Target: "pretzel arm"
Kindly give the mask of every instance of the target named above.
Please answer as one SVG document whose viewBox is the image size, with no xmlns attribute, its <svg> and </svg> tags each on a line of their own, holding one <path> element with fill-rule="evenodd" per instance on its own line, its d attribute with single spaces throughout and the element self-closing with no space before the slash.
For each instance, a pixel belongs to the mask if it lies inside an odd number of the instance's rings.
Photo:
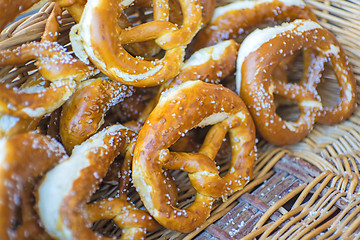
<svg viewBox="0 0 360 240">
<path fill-rule="evenodd" d="M 200 149 L 199 148 L 199 153 L 203 154 L 209 157 L 210 159 L 214 160 L 220 148 L 223 141 L 228 130 L 228 127 L 225 125 L 220 123 L 211 127 L 211 128 L 207 134 L 205 139 Z"/>
<path fill-rule="evenodd" d="M 162 21 L 154 21 L 150 22 L 144 23 L 143 24 L 135 26 L 125 30 L 121 31 L 119 37 L 122 44 L 127 44 L 141 42 L 155 39 L 167 33 L 177 30 L 177 28 L 173 23 Z M 140 32 L 141 34 L 138 33 Z"/>
<path fill-rule="evenodd" d="M 154 0 L 152 1 L 153 9 L 153 19 L 156 21 L 169 21 L 169 1 L 167 0 L 166 1 L 162 0 Z"/>
<path fill-rule="evenodd" d="M 103 125 L 106 112 L 113 106 L 117 104 L 133 94 L 133 88 L 108 79 L 97 78 L 84 81 L 80 84 L 77 90 L 63 106 L 60 121 L 60 134 L 64 145 L 67 151 L 70 153 L 74 146 L 80 144 L 95 133 Z"/>
<path fill-rule="evenodd" d="M 190 5 L 189 2 L 185 0 L 179 0 L 181 8 L 183 15 L 183 23 L 180 29 L 176 31 L 168 33 L 160 37 L 155 40 L 158 45 L 162 48 L 166 50 L 172 49 L 180 46 L 189 44 L 193 37 L 197 33 L 201 26 L 202 17 L 201 16 L 201 8 L 199 0 L 193 0 Z"/>
<path fill-rule="evenodd" d="M 196 172 L 200 170 L 201 169 L 205 171 L 207 171 L 211 173 L 218 173 L 218 170 L 214 161 L 205 155 L 204 154 L 196 153 L 173 152 L 162 152 L 160 157 L 159 159 L 165 168 L 170 169 L 180 169 L 190 173 Z M 162 156 L 166 155 L 166 157 Z"/>
<path fill-rule="evenodd" d="M 344 52 L 339 44 L 335 45 L 339 48 L 339 52 L 336 54 L 331 54 L 330 58 L 338 83 L 340 87 L 340 103 L 334 107 L 324 108 L 320 115 L 317 119 L 318 122 L 324 124 L 336 124 L 348 118 L 353 112 L 355 108 L 356 102 L 356 82 L 352 71 Z M 337 42 L 335 38 L 333 36 L 333 40 Z"/>
<path fill-rule="evenodd" d="M 3 114 L 7 114 L 23 118 L 36 118 L 41 117 L 46 114 L 50 113 L 59 107 L 72 95 L 76 88 L 76 82 L 69 80 L 64 80 L 62 81 L 57 81 L 53 83 L 47 88 L 34 88 L 33 91 L 29 90 L 27 91 L 23 90 L 11 89 L 7 88 L 4 84 L 0 84 L 0 90 L 1 94 L 0 101 L 0 112 Z"/>
</svg>

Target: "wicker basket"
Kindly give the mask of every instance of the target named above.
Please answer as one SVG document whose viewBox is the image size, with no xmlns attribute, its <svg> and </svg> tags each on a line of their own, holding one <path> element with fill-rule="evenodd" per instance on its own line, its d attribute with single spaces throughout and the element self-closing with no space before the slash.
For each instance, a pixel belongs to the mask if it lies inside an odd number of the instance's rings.
<svg viewBox="0 0 360 240">
<path fill-rule="evenodd" d="M 308 239 L 312 238 L 323 239 L 360 239 L 360 197 L 359 193 L 360 161 L 360 110 L 357 108 L 351 118 L 335 126 L 316 125 L 312 132 L 301 143 L 280 148 L 263 141 L 258 142 L 258 156 L 252 181 L 242 190 L 232 195 L 225 201 L 220 200 L 215 203 L 211 215 L 203 225 L 192 233 L 184 234 L 164 229 L 148 234 L 148 239 L 254 239 L 286 239 Z M 333 32 L 346 51 L 352 65 L 356 80 L 360 85 L 360 0 L 306 0 L 307 4 L 311 6 L 318 17 L 322 25 Z M 52 3 L 46 3 L 37 13 L 23 18 L 7 27 L 0 35 L 0 49 L 10 48 L 28 41 L 39 40 L 52 7 Z M 23 66 L 0 68 L 0 78 L 2 82 L 15 82 L 19 84 L 35 71 L 34 63 L 30 63 Z M 193 202 L 194 189 L 189 187 L 186 173 L 174 172 L 180 190 L 179 197 L 179 207 L 185 207 Z M 320 93 L 334 99 L 338 92 L 334 75 L 330 72 L 325 74 L 328 83 Z M 108 221 L 102 221 L 93 226 L 96 230 L 110 236 L 119 236 L 121 231 Z M 66 45 L 69 41 L 67 33 L 74 22 L 69 14 L 64 14 L 62 23 L 60 43 Z M 97 192 L 97 196 L 113 194 L 117 184 L 107 183 Z M 141 203 L 134 190 L 130 190 L 131 200 L 140 208 Z M 228 167 L 226 159 L 218 162 L 223 173 Z"/>
</svg>

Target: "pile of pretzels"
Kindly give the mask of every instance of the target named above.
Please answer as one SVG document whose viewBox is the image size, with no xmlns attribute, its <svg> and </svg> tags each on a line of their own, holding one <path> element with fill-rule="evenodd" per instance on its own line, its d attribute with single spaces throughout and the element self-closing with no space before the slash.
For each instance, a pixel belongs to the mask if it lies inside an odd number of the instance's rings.
<svg viewBox="0 0 360 240">
<path fill-rule="evenodd" d="M 343 49 L 333 35 L 319 24 L 309 7 L 300 0 L 272 0 L 238 1 L 217 8 L 215 0 L 54 0 L 53 9 L 47 20 L 41 40 L 0 51 L 0 67 L 19 66 L 35 62 L 36 70 L 24 81 L 0 81 L 0 239 L 110 239 L 91 229 L 94 222 L 110 218 L 121 230 L 121 239 L 144 239 L 147 233 L 163 228 L 185 233 L 191 232 L 203 224 L 210 215 L 213 203 L 218 199 L 223 199 L 241 189 L 250 181 L 256 156 L 257 136 L 277 146 L 300 142 L 311 130 L 315 124 L 337 124 L 350 116 L 355 108 L 356 96 L 356 83 Z M 318 91 L 326 63 L 331 65 L 340 89 L 336 106 L 326 107 Z M 13 1 L 5 0 L 0 2 L 0 30 L 37 1 Z M 178 205 L 178 189 L 173 174 L 176 171 L 185 171 L 196 194 L 185 208 Z M 294 102 L 298 105 L 299 113 L 295 121 L 284 119 L 276 113 L 278 99 Z M 118 182 L 117 194 L 89 201 L 106 177 Z M 300 56 L 303 62 L 302 78 L 295 82 L 288 79 L 287 69 Z M 71 15 L 76 23 L 69 33 L 59 32 L 63 13 Z M 144 207 L 138 208 L 129 201 L 128 188 L 135 187 Z M 216 159 L 220 157 L 228 158 L 228 171 L 220 173 Z M 67 33 L 72 44 L 61 45 L 57 39 Z"/>
</svg>

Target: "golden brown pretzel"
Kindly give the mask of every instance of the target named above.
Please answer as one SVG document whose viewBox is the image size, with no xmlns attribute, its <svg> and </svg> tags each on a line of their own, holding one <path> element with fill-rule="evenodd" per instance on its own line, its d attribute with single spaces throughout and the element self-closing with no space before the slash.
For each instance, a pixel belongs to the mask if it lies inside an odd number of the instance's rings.
<svg viewBox="0 0 360 240">
<path fill-rule="evenodd" d="M 192 52 L 201 48 L 213 45 L 224 40 L 231 39 L 236 39 L 243 38 L 255 28 L 267 23 L 280 22 L 294 20 L 299 18 L 316 20 L 316 16 L 312 12 L 305 4 L 302 0 L 264 0 L 250 1 L 237 1 L 221 7 L 216 8 L 213 17 L 207 26 L 198 33 L 191 45 Z"/>
<path fill-rule="evenodd" d="M 209 215 L 214 198 L 223 197 L 242 188 L 250 179 L 255 158 L 255 128 L 249 113 L 240 98 L 230 90 L 218 85 L 209 84 L 201 81 L 190 81 L 166 91 L 140 131 L 135 149 L 133 163 L 133 181 L 145 206 L 152 216 L 162 225 L 170 229 L 182 232 L 188 232 L 193 230 L 203 223 Z M 186 209 L 179 209 L 167 201 L 162 167 L 169 169 L 176 169 L 189 172 L 189 177 L 192 184 L 198 192 L 194 203 Z M 198 126 L 203 126 L 215 124 L 208 133 L 198 153 L 189 153 L 169 152 L 168 148 L 189 130 Z M 232 146 L 232 155 L 230 168 L 226 176 L 220 178 L 214 159 L 227 132 L 229 132 Z"/>
<path fill-rule="evenodd" d="M 200 80 L 211 83 L 218 83 L 224 78 L 234 71 L 236 67 L 236 59 L 239 46 L 234 40 L 228 40 L 219 43 L 213 46 L 201 49 L 194 53 L 185 63 L 180 70 L 180 73 L 171 81 L 167 87 L 167 89 L 174 86 L 178 85 L 186 81 L 191 80 Z"/>
<path fill-rule="evenodd" d="M 184 54 L 184 48 L 191 40 L 200 27 L 201 21 L 201 14 L 200 5 L 197 0 L 189 2 L 182 0 L 180 2 L 184 16 L 183 26 L 179 29 L 168 21 L 168 11 L 166 2 L 158 1 L 154 1 L 154 21 L 145 23 L 128 29 L 121 29 L 118 24 L 118 17 L 124 9 L 128 7 L 131 1 L 125 2 L 118 0 L 114 1 L 90 0 L 86 5 L 80 23 L 73 30 L 72 44 L 77 46 L 77 52 L 79 56 L 83 54 L 82 47 L 93 63 L 104 73 L 112 79 L 129 85 L 138 86 L 154 86 L 172 78 L 177 74 L 181 65 Z M 131 56 L 121 45 L 146 41 L 154 39 L 161 48 L 167 50 L 164 57 L 160 60 L 148 61 Z"/>
<path fill-rule="evenodd" d="M 61 10 L 56 4 L 47 21 L 41 42 L 31 42 L 23 45 L 12 50 L 6 50 L 0 51 L 0 66 L 22 64 L 26 63 L 27 61 L 35 59 L 38 70 L 42 77 L 51 82 L 50 86 L 46 87 L 36 84 L 31 84 L 25 88 L 19 89 L 10 89 L 4 84 L 0 84 L 0 90 L 1 94 L 0 101 L 0 113 L 7 114 L 24 118 L 33 118 L 42 117 L 43 115 L 51 112 L 63 104 L 71 95 L 75 90 L 77 81 L 85 79 L 98 72 L 94 67 L 85 64 L 72 56 L 58 43 L 53 41 L 57 39 L 59 27 L 58 18 L 61 14 Z"/>
<path fill-rule="evenodd" d="M 291 23 L 287 23 L 277 27 L 255 31 L 247 37 L 240 48 L 237 63 L 237 90 L 247 105 L 253 117 L 259 133 L 267 140 L 272 143 L 281 145 L 293 143 L 302 140 L 312 128 L 315 121 L 325 116 L 328 122 L 334 123 L 349 117 L 353 110 L 355 105 L 356 84 L 351 69 L 342 49 L 333 35 L 317 23 L 310 20 L 297 20 Z M 271 73 L 283 58 L 303 48 L 310 48 L 318 55 L 309 63 L 308 72 L 300 84 L 291 84 L 272 80 Z M 327 59 L 331 60 L 339 84 L 341 88 L 340 95 L 341 100 L 338 106 L 330 110 L 322 108 L 321 100 L 316 90 L 324 64 Z M 277 115 L 273 99 L 273 93 L 297 101 L 300 109 L 300 115 L 295 122 L 286 121 Z"/>
<path fill-rule="evenodd" d="M 74 146 L 81 143 L 96 132 L 101 127 L 104 122 L 104 115 L 111 107 L 120 102 L 125 98 L 131 96 L 133 92 L 133 87 L 124 85 L 120 83 L 107 79 L 98 78 L 84 81 L 80 84 L 77 90 L 63 106 L 62 109 L 60 123 L 60 132 L 61 138 L 66 150 L 70 153 Z"/>
<path fill-rule="evenodd" d="M 0 210 L 1 214 L 0 223 L 0 239 L 20 239 L 24 233 L 30 234 L 33 229 L 36 235 L 40 228 L 38 219 L 33 214 L 35 205 L 30 207 L 27 203 L 29 199 L 22 196 L 30 197 L 35 179 L 43 174 L 67 155 L 60 143 L 48 137 L 35 133 L 30 132 L 0 139 L 0 147 L 1 151 L 0 158 Z M 17 220 L 17 211 L 21 208 L 22 218 Z M 19 226 L 14 226 L 15 221 L 19 223 Z"/>
<path fill-rule="evenodd" d="M 115 217 L 119 210 L 119 205 L 113 205 L 115 203 L 125 207 L 124 211 L 133 210 L 130 204 L 124 203 L 121 199 L 112 201 L 109 199 L 91 206 L 89 211 L 91 219 L 87 216 L 86 209 L 86 204 L 100 182 L 105 176 L 110 165 L 116 156 L 120 154 L 127 155 L 125 163 L 132 157 L 131 146 L 135 140 L 137 134 L 119 124 L 108 127 L 94 135 L 80 145 L 76 146 L 73 151 L 71 156 L 46 174 L 38 190 L 38 206 L 39 214 L 47 231 L 50 235 L 59 239 L 97 239 L 101 238 L 88 227 L 92 220 L 96 220 L 100 217 L 95 210 L 101 208 L 101 205 L 115 208 L 104 211 L 104 218 L 110 218 Z M 143 222 L 153 227 L 157 225 L 152 221 Z M 142 228 L 135 224 L 129 231 Z M 60 177 L 65 174 L 67 176 L 66 180 Z M 145 231 L 140 231 L 143 235 Z M 119 220 L 121 223 L 121 216 Z"/>
</svg>

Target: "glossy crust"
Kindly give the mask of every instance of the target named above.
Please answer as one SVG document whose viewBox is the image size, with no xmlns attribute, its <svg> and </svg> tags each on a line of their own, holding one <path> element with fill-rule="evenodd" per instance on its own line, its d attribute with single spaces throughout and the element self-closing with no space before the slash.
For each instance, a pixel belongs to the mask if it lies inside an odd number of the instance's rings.
<svg viewBox="0 0 360 240">
<path fill-rule="evenodd" d="M 125 164 L 132 158 L 131 146 L 135 143 L 136 134 L 132 131 L 119 124 L 106 128 L 74 148 L 72 155 L 46 174 L 38 190 L 38 207 L 40 216 L 48 233 L 52 236 L 59 239 L 108 239 L 97 234 L 90 229 L 91 221 L 95 221 L 100 219 L 113 218 L 124 228 L 124 236 L 129 236 L 135 233 L 137 237 L 146 235 L 146 228 L 154 229 L 158 226 L 151 217 L 144 212 L 137 210 L 123 198 L 100 201 L 91 205 L 85 206 L 90 197 L 106 174 L 110 165 L 116 156 L 121 155 L 125 155 Z M 129 212 L 141 217 L 145 216 L 146 220 L 136 222 L 135 218 L 129 217 Z M 126 181 L 121 191 L 121 195 L 123 195 L 128 182 Z M 59 177 L 64 175 L 68 176 L 66 180 Z M 124 218 L 128 217 L 125 221 Z"/>
<path fill-rule="evenodd" d="M 305 4 L 302 0 L 258 0 L 256 1 L 238 1 L 215 9 L 214 15 L 208 25 L 198 33 L 191 45 L 192 52 L 204 47 L 210 46 L 222 41 L 230 39 L 240 39 L 244 37 L 256 28 L 265 24 L 271 24 L 294 20 L 297 19 L 309 19 L 316 20 L 316 16 L 312 12 Z"/>
<path fill-rule="evenodd" d="M 63 106 L 62 109 L 60 121 L 60 133 L 62 141 L 67 151 L 70 153 L 74 146 L 80 144 L 85 140 L 97 132 L 104 122 L 105 113 L 113 106 L 117 104 L 127 97 L 131 96 L 133 92 L 133 88 L 111 80 L 99 78 L 84 81 L 80 84 L 77 90 Z"/>
<path fill-rule="evenodd" d="M 190 232 L 202 224 L 209 215 L 214 198 L 225 196 L 242 188 L 250 179 L 255 158 L 255 129 L 251 118 L 245 106 L 239 97 L 231 91 L 221 86 L 205 83 L 201 81 L 189 81 L 164 93 L 139 133 L 134 155 L 133 166 L 133 181 L 145 206 L 152 216 L 162 225 L 170 229 L 182 232 Z M 180 209 L 170 203 L 167 198 L 162 167 L 172 169 L 177 169 L 189 172 L 190 181 L 198 192 L 194 203 L 186 209 Z M 198 126 L 212 125 L 215 124 L 208 134 L 198 153 L 175 153 L 169 152 L 168 148 L 189 130 Z M 222 178 L 218 176 L 218 170 L 214 161 L 215 156 L 227 132 L 229 132 L 232 145 L 232 154 L 230 170 L 227 175 Z"/>
<path fill-rule="evenodd" d="M 167 88 L 173 87 L 189 80 L 201 80 L 205 82 L 214 83 L 218 83 L 224 78 L 235 71 L 236 65 L 236 59 L 239 46 L 234 40 L 228 40 L 219 43 L 213 46 L 201 49 L 193 54 L 185 63 L 182 67 L 179 74 L 177 75 Z"/>
<path fill-rule="evenodd" d="M 173 79 L 161 85 L 157 95 L 147 106 L 143 112 L 146 117 L 143 117 L 142 120 L 146 120 L 151 111 L 159 100 L 162 93 L 185 82 L 193 80 L 199 80 L 211 83 L 219 83 L 227 76 L 235 71 L 237 54 L 240 45 L 233 40 L 229 40 L 216 44 L 213 46 L 198 50 L 188 59 L 181 68 L 179 74 Z"/>
<path fill-rule="evenodd" d="M 86 205 L 86 211 L 90 221 L 95 222 L 104 219 L 112 219 L 118 227 L 122 229 L 121 239 L 145 239 L 147 233 L 159 229 L 160 226 L 146 211 L 138 209 L 132 204 L 127 201 L 127 191 L 131 176 L 131 168 L 133 156 L 133 153 L 135 142 L 130 144 L 129 149 L 126 153 L 124 160 L 121 165 L 121 169 L 115 173 L 119 178 L 119 194 L 114 198 L 110 198 L 94 202 Z M 166 175 L 166 186 L 171 199 L 172 204 L 176 204 L 177 200 L 177 192 L 176 187 L 173 182 L 170 175 Z"/>
<path fill-rule="evenodd" d="M 30 132 L 0 139 L 0 147 L 1 151 L 0 156 L 0 210 L 1 214 L 0 223 L 0 239 L 25 239 L 26 234 L 35 234 L 32 236 L 37 236 L 42 232 L 38 218 L 35 214 L 34 207 L 29 202 L 31 198 L 35 179 L 41 176 L 61 160 L 66 157 L 65 151 L 60 143 L 48 137 L 35 133 Z M 20 222 L 17 218 L 20 209 L 20 213 L 22 225 L 14 227 L 14 222 Z"/>
<path fill-rule="evenodd" d="M 184 57 L 184 47 L 188 44 L 199 29 L 201 24 L 201 12 L 200 5 L 197 0 L 193 1 L 180 1 L 184 17 L 182 27 L 179 29 L 173 24 L 167 21 L 169 16 L 166 2 L 159 1 L 159 2 L 154 1 L 154 21 L 145 23 L 128 29 L 121 29 L 118 23 L 118 19 L 124 9 L 127 8 L 133 1 L 122 1 L 118 0 L 114 1 L 90 0 L 86 5 L 80 22 L 75 31 L 77 36 L 78 42 L 72 41 L 73 45 L 78 45 L 80 50 L 83 48 L 93 63 L 104 73 L 112 79 L 129 85 L 142 87 L 147 86 L 154 86 L 170 79 L 178 73 Z M 131 56 L 122 46 L 124 44 L 147 41 L 154 39 L 159 46 L 167 51 L 162 59 L 150 61 Z"/>
<path fill-rule="evenodd" d="M 61 16 L 61 9 L 56 4 L 52 12 L 47 20 L 43 36 L 41 42 L 32 42 L 24 44 L 12 50 L 4 50 L 0 51 L 0 66 L 24 64 L 31 60 L 36 60 L 36 65 L 42 78 L 35 79 L 32 83 L 27 86 L 20 89 L 10 89 L 4 83 L 0 84 L 0 113 L 15 116 L 22 118 L 37 118 L 53 111 L 59 107 L 72 95 L 75 90 L 77 85 L 76 81 L 85 79 L 98 72 L 94 67 L 85 64 L 68 53 L 66 48 L 56 42 L 59 29 L 58 17 Z M 44 85 L 43 79 L 51 81 L 49 88 Z"/>
<path fill-rule="evenodd" d="M 349 117 L 355 107 L 356 93 L 356 83 L 348 62 L 340 45 L 332 34 L 317 23 L 309 20 L 297 20 L 291 23 L 287 23 L 277 27 L 255 31 L 247 37 L 239 51 L 237 70 L 237 90 L 247 105 L 253 117 L 259 133 L 268 141 L 278 145 L 291 144 L 299 141 L 305 137 L 312 128 L 315 121 L 331 124 L 337 123 Z M 308 64 L 306 77 L 298 84 L 293 84 L 272 80 L 271 74 L 282 59 L 303 48 L 311 48 L 318 56 Z M 340 87 L 340 102 L 337 107 L 330 109 L 323 108 L 316 90 L 326 59 L 330 59 Z M 300 115 L 295 122 L 286 121 L 277 115 L 273 93 L 296 101 L 300 109 Z"/>
</svg>

